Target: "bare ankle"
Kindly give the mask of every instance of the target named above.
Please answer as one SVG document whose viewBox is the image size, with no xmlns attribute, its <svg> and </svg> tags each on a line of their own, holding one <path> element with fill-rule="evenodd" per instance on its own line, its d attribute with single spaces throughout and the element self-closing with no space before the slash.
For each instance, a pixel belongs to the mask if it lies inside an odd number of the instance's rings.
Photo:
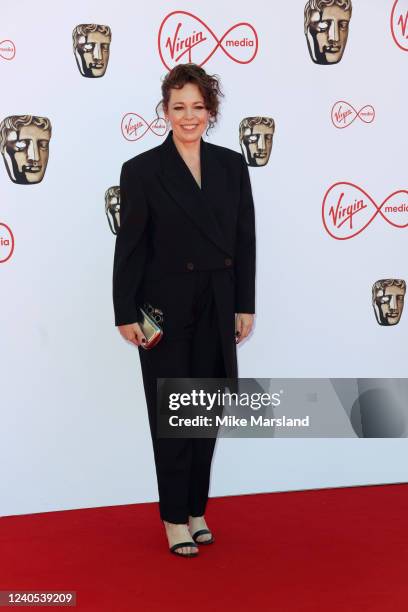
<svg viewBox="0 0 408 612">
<path fill-rule="evenodd" d="M 179 526 L 187 526 L 187 523 L 174 523 L 167 521 L 163 520 L 163 522 L 165 525 L 166 526 L 174 527 Z"/>
</svg>

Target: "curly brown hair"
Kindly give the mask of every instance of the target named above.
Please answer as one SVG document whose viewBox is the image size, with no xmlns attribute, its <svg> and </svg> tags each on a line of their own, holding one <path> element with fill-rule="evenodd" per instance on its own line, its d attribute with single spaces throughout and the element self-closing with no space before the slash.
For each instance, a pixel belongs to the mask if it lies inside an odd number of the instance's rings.
<svg viewBox="0 0 408 612">
<path fill-rule="evenodd" d="M 161 104 L 166 111 L 170 99 L 171 89 L 180 89 L 187 83 L 192 83 L 197 85 L 204 100 L 205 107 L 210 112 L 209 123 L 206 133 L 211 128 L 213 128 L 217 120 L 219 112 L 220 97 L 225 95 L 221 92 L 220 81 L 218 75 L 210 75 L 201 67 L 194 63 L 188 63 L 184 64 L 179 64 L 175 66 L 167 73 L 162 82 L 161 88 L 162 98 L 156 106 L 156 112 L 158 117 L 158 109 Z"/>
</svg>

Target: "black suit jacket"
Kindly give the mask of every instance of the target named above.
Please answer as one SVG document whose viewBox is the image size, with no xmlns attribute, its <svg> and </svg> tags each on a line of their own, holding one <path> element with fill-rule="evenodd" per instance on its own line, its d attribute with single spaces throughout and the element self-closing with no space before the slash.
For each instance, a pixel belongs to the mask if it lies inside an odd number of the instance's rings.
<svg viewBox="0 0 408 612">
<path fill-rule="evenodd" d="M 113 272 L 113 298 L 116 326 L 139 321 L 138 306 L 144 302 L 146 283 L 152 285 L 170 274 L 189 273 L 193 270 L 228 269 L 233 280 L 233 295 L 231 301 L 227 301 L 237 313 L 255 313 L 255 229 L 254 208 L 248 168 L 243 156 L 233 150 L 200 140 L 201 190 L 176 147 L 170 131 L 163 143 L 124 162 L 120 177 L 120 227 L 116 239 Z"/>
</svg>

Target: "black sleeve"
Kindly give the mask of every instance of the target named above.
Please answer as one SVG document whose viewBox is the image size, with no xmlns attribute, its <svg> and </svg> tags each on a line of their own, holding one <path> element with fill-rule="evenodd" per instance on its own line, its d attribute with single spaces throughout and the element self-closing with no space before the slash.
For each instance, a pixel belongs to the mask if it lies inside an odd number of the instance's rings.
<svg viewBox="0 0 408 612">
<path fill-rule="evenodd" d="M 140 298 L 138 294 L 141 284 L 145 267 L 147 251 L 147 233 L 148 207 L 140 180 L 135 171 L 130 178 L 126 161 L 122 166 L 120 177 L 120 228 L 117 234 L 115 246 L 113 268 L 113 301 L 116 326 L 138 322 L 139 318 L 138 308 L 140 304 Z"/>
<path fill-rule="evenodd" d="M 241 167 L 240 200 L 238 214 L 236 245 L 235 272 L 235 282 L 236 286 L 235 297 L 235 313 L 255 313 L 255 279 L 256 257 L 255 216 L 253 199 L 248 167 L 244 157 L 241 155 Z"/>
</svg>

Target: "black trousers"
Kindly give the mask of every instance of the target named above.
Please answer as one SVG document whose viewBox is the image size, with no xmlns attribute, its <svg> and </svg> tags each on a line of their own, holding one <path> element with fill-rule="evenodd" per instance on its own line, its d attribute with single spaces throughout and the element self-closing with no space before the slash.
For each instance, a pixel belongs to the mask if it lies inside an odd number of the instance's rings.
<svg viewBox="0 0 408 612">
<path fill-rule="evenodd" d="M 188 273 L 194 275 L 194 298 L 190 314 L 179 328 L 166 335 L 165 324 L 163 338 L 153 349 L 147 350 L 139 347 L 139 352 L 153 447 L 159 494 L 159 510 L 161 519 L 174 523 L 187 523 L 188 515 L 201 517 L 205 512 L 208 496 L 211 464 L 216 438 L 159 438 L 156 433 L 157 415 L 157 378 L 222 378 L 226 377 L 212 281 L 212 270 L 202 270 Z"/>
</svg>

